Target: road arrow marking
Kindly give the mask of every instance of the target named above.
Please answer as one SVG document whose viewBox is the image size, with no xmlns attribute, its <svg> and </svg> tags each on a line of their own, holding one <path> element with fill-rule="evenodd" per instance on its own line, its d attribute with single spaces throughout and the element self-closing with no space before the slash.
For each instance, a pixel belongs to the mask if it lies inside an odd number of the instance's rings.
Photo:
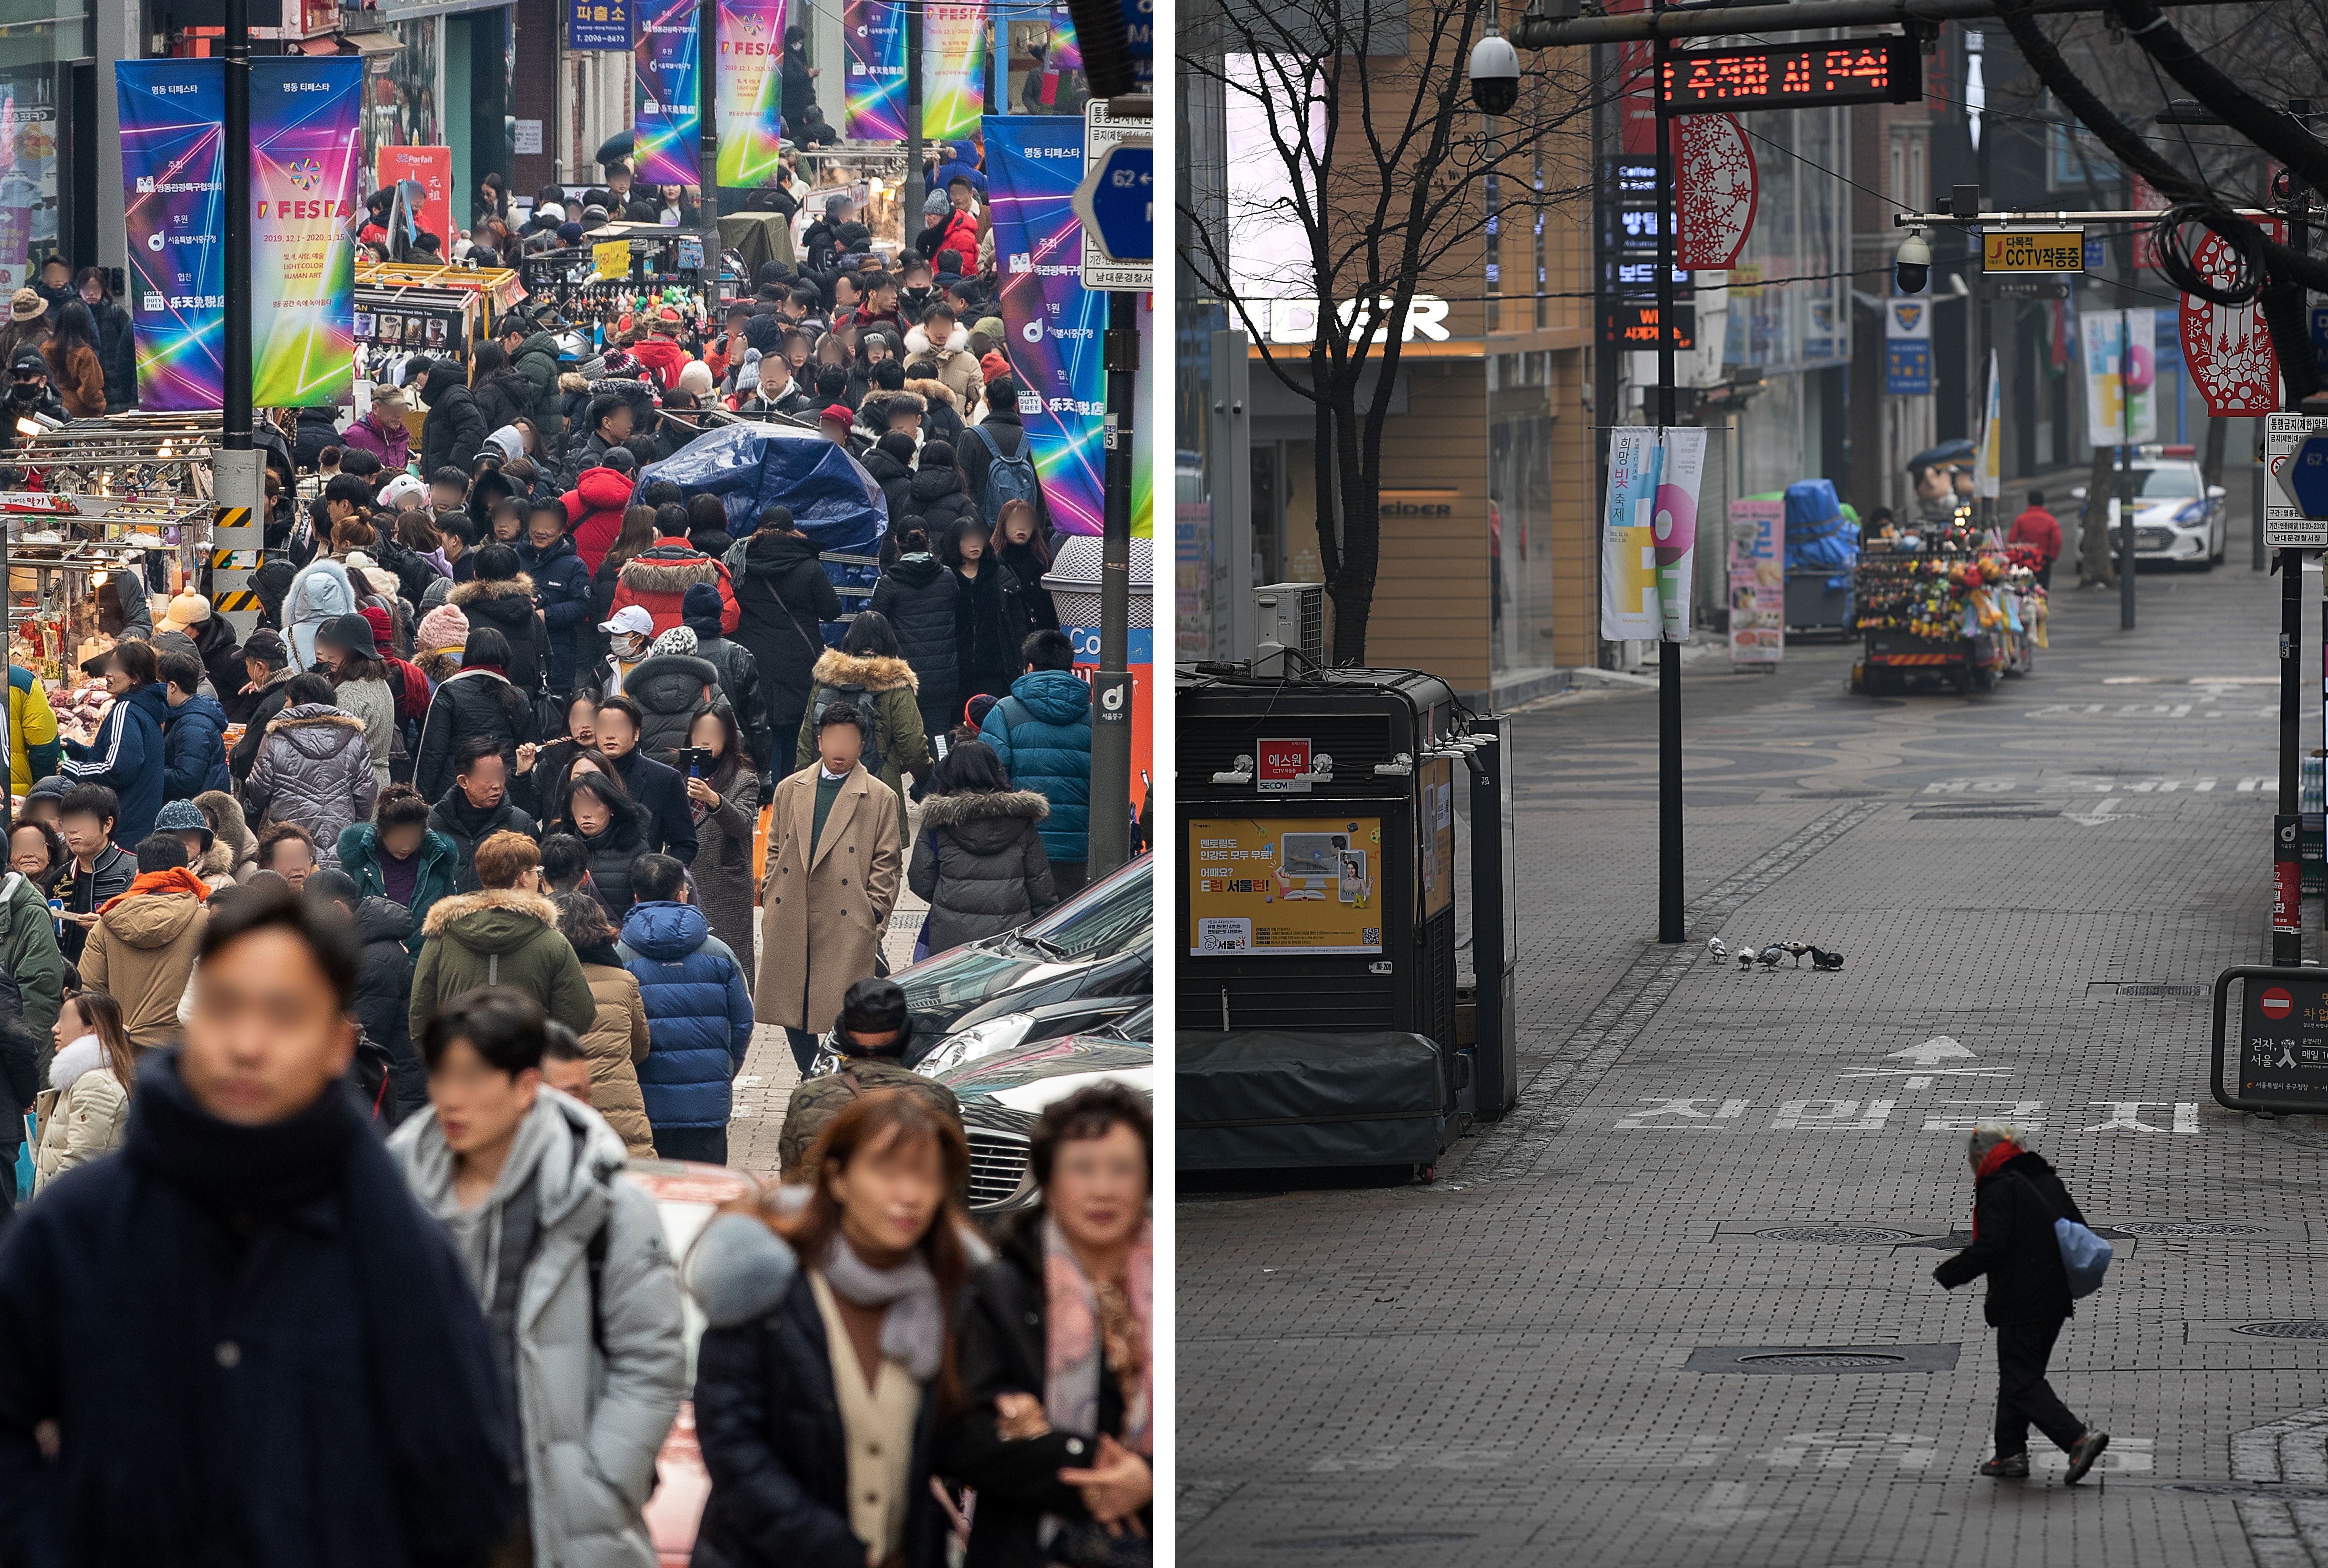
<svg viewBox="0 0 2328 1568">
<path fill-rule="evenodd" d="M 1932 1067 L 1944 1061 L 1974 1058 L 1975 1054 L 1951 1037 L 1939 1036 L 1920 1044 L 1888 1054 L 1887 1059 L 1905 1059 L 1921 1067 Z"/>
<path fill-rule="evenodd" d="M 2109 795 L 2098 802 L 2090 812 L 2065 812 L 2068 819 L 2082 825 L 2094 826 L 2120 819 L 2111 814 L 2110 810 L 2116 800 L 2115 795 Z"/>
</svg>

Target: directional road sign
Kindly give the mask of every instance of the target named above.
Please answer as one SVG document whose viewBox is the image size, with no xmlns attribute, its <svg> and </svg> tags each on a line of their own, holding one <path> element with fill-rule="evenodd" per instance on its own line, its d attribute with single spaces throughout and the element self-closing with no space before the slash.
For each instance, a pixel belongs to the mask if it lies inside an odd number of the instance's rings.
<svg viewBox="0 0 2328 1568">
<path fill-rule="evenodd" d="M 1152 239 L 1152 120 L 1115 116 L 1108 100 L 1094 99 L 1086 106 L 1083 181 L 1074 198 L 1074 207 L 1083 227 L 1084 239 L 1080 280 L 1084 288 L 1104 292 L 1148 292 L 1153 289 Z"/>
<path fill-rule="evenodd" d="M 2328 431 L 2328 418 L 2287 412 L 2271 412 L 2265 417 L 2264 459 L 2275 484 L 2267 491 L 2265 513 L 2266 544 L 2269 549 L 2328 549 L 2328 521 L 2308 518 L 2292 485 L 2295 457 L 2307 441 Z"/>
<path fill-rule="evenodd" d="M 2316 431 L 2304 437 L 2280 474 L 2281 483 L 2305 520 L 2328 521 L 2328 432 Z"/>
</svg>

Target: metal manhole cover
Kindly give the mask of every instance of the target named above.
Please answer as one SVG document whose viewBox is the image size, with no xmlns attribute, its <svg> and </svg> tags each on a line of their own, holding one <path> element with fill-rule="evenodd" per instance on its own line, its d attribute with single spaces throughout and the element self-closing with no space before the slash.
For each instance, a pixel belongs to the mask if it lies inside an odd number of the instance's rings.
<svg viewBox="0 0 2328 1568">
<path fill-rule="evenodd" d="M 1257 1544 L 1265 1549 L 1297 1550 L 1351 1550 L 1454 1542 L 1474 1538 L 1473 1533 L 1400 1532 L 1396 1533 L 1373 1533 L 1319 1537 L 1266 1540 Z"/>
<path fill-rule="evenodd" d="M 2299 1319 L 2295 1320 L 2268 1320 L 2236 1325 L 2233 1331 L 2241 1335 L 2296 1339 L 2328 1339 L 2328 1319 Z"/>
<path fill-rule="evenodd" d="M 1882 1367 L 1903 1363 L 1907 1358 L 1901 1356 L 1845 1351 L 1803 1351 L 1749 1356 L 1739 1358 L 1744 1364 L 1840 1369 Z"/>
<path fill-rule="evenodd" d="M 1944 1372 L 1956 1367 L 1959 1347 L 1955 1343 L 1862 1346 L 1700 1346 L 1693 1348 L 1685 1364 L 1685 1370 L 1765 1375 Z"/>
<path fill-rule="evenodd" d="M 2201 1222 L 2131 1222 L 2115 1227 L 2129 1235 L 2168 1237 L 2248 1235 L 2258 1234 L 2261 1227 L 2243 1225 Z"/>
<path fill-rule="evenodd" d="M 1779 1227 L 1756 1232 L 1757 1239 L 1782 1242 L 1852 1245 L 1892 1244 L 1911 1239 L 1914 1233 L 1877 1227 Z"/>
</svg>

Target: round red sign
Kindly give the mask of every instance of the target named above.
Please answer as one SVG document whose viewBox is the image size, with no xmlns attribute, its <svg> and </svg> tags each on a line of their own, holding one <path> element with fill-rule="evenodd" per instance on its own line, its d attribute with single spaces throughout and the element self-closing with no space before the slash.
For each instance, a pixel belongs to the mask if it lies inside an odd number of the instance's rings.
<svg viewBox="0 0 2328 1568">
<path fill-rule="evenodd" d="M 2267 1019 L 2276 1021 L 2286 1018 L 2292 1010 L 2293 1000 L 2291 994 L 2285 989 L 2275 987 L 2264 991 L 2258 999 L 2260 1009 Z"/>
</svg>

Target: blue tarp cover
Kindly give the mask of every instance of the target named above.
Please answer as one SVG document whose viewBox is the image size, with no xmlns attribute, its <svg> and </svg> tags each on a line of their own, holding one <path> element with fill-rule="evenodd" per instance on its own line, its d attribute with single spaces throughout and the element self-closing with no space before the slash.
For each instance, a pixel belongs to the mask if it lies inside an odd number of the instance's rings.
<svg viewBox="0 0 2328 1568">
<path fill-rule="evenodd" d="M 1786 566 L 1789 571 L 1829 569 L 1846 575 L 1857 558 L 1857 529 L 1842 514 L 1833 481 L 1817 477 L 1790 484 L 1784 493 Z M 1832 588 L 1847 586 L 1847 576 L 1839 575 L 1828 584 Z"/>
</svg>

